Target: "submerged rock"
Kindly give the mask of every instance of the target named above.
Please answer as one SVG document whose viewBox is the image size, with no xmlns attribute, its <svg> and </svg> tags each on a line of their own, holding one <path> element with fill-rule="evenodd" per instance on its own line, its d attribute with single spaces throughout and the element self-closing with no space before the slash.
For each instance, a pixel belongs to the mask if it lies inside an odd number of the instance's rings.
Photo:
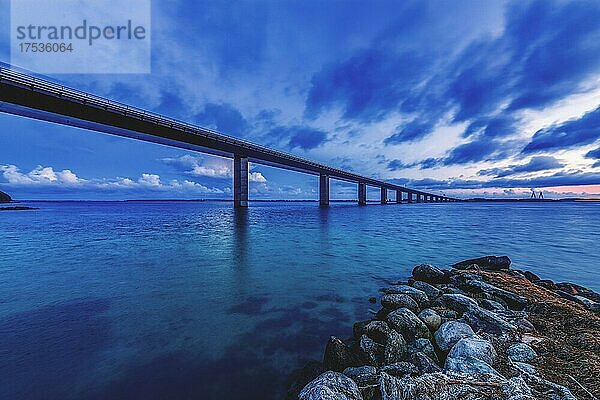
<svg viewBox="0 0 600 400">
<path fill-rule="evenodd" d="M 427 264 L 420 264 L 413 268 L 412 275 L 416 280 L 431 283 L 444 283 L 446 280 L 446 276 L 442 270 L 434 266 Z"/>
<path fill-rule="evenodd" d="M 327 371 L 316 378 L 303 388 L 299 396 L 299 400 L 364 400 L 357 385 L 352 379 L 341 373 L 331 371 Z"/>
<path fill-rule="evenodd" d="M 427 327 L 413 312 L 406 308 L 401 308 L 391 313 L 387 316 L 387 320 L 388 324 L 405 338 L 408 340 L 414 340 L 418 338 L 430 338 L 430 333 Z"/>
<path fill-rule="evenodd" d="M 435 334 L 435 340 L 438 347 L 442 352 L 446 353 L 461 339 L 475 337 L 472 327 L 464 323 L 456 321 L 449 321 L 441 325 L 441 326 Z"/>
<path fill-rule="evenodd" d="M 475 265 L 483 270 L 492 271 L 499 271 L 505 269 L 509 269 L 511 262 L 510 258 L 507 256 L 486 256 L 484 257 L 470 259 L 459 262 L 452 265 L 453 268 L 460 269 L 466 269 L 471 266 Z"/>
<path fill-rule="evenodd" d="M 413 298 L 407 294 L 386 294 L 381 298 L 381 302 L 382 306 L 391 311 L 393 311 L 399 308 L 407 308 L 415 313 L 419 313 L 419 306 Z"/>
<path fill-rule="evenodd" d="M 507 353 L 508 357 L 513 361 L 525 363 L 529 363 L 534 360 L 537 356 L 536 352 L 528 345 L 524 343 L 515 343 L 508 348 Z"/>
</svg>

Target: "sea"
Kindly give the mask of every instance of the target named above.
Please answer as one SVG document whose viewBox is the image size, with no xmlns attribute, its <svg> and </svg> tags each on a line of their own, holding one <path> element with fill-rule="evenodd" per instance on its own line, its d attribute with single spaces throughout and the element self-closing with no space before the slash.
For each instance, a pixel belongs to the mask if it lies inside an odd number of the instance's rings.
<svg viewBox="0 0 600 400">
<path fill-rule="evenodd" d="M 406 279 L 416 264 L 428 263 L 447 268 L 456 261 L 486 255 L 509 255 L 515 268 L 526 269 L 550 280 L 574 282 L 600 291 L 600 203 L 568 202 L 522 203 L 431 203 L 357 206 L 353 203 L 334 203 L 325 209 L 312 202 L 251 202 L 249 209 L 235 210 L 229 202 L 152 201 L 120 202 L 22 202 L 36 211 L 0 211 L 0 399 L 221 399 L 284 399 L 290 374 L 310 360 L 321 360 L 329 336 L 350 337 L 354 321 L 367 319 L 378 306 L 368 301 L 390 282 Z"/>
</svg>

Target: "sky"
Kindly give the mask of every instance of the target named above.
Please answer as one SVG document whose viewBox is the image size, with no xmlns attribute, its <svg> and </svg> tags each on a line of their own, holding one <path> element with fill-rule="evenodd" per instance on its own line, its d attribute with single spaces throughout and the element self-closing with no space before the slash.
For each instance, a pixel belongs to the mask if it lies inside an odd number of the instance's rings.
<svg viewBox="0 0 600 400">
<path fill-rule="evenodd" d="M 48 76 L 69 86 L 364 175 L 426 191 L 458 197 L 529 197 L 533 189 L 548 198 L 600 196 L 600 1 L 363 1 L 345 0 L 231 1 L 152 1 L 151 74 L 55 74 Z M 19 199 L 176 199 L 231 198 L 232 160 L 0 113 L 0 189 Z M 251 163 L 250 199 L 317 199 L 318 177 Z M 0 0 L 0 61 L 10 63 L 10 1 Z M 332 199 L 356 199 L 357 186 L 332 180 Z M 369 188 L 369 199 L 378 199 L 377 188 Z"/>
</svg>

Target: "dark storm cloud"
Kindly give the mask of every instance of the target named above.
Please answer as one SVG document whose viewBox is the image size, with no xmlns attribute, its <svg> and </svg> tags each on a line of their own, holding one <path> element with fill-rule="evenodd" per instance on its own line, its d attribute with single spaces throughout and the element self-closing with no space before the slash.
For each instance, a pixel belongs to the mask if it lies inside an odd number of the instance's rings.
<svg viewBox="0 0 600 400">
<path fill-rule="evenodd" d="M 480 170 L 477 175 L 486 176 L 494 176 L 497 178 L 505 177 L 517 174 L 524 173 L 544 171 L 561 168 L 565 165 L 552 156 L 538 156 L 532 158 L 527 164 L 513 165 L 503 168 L 495 168 Z"/>
</svg>

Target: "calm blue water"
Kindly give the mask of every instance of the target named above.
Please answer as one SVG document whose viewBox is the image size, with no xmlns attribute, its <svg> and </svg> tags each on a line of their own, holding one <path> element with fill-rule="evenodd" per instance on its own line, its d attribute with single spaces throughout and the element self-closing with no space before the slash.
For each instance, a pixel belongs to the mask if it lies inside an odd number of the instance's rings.
<svg viewBox="0 0 600 400">
<path fill-rule="evenodd" d="M 358 207 L 352 204 L 336 204 L 325 210 L 312 203 L 257 203 L 245 212 L 235 212 L 229 203 L 159 202 L 131 203 L 107 202 L 34 203 L 40 211 L 0 212 L 0 398 L 5 399 L 168 399 L 282 399 L 286 373 L 301 365 L 305 359 L 320 359 L 329 334 L 349 336 L 353 321 L 368 318 L 368 298 L 376 294 L 386 278 L 406 278 L 415 263 L 428 262 L 444 266 L 461 259 L 490 254 L 508 254 L 516 267 L 529 269 L 547 278 L 577 282 L 600 290 L 600 275 L 597 256 L 600 251 L 600 204 L 583 203 L 537 204 L 422 204 Z"/>
</svg>

